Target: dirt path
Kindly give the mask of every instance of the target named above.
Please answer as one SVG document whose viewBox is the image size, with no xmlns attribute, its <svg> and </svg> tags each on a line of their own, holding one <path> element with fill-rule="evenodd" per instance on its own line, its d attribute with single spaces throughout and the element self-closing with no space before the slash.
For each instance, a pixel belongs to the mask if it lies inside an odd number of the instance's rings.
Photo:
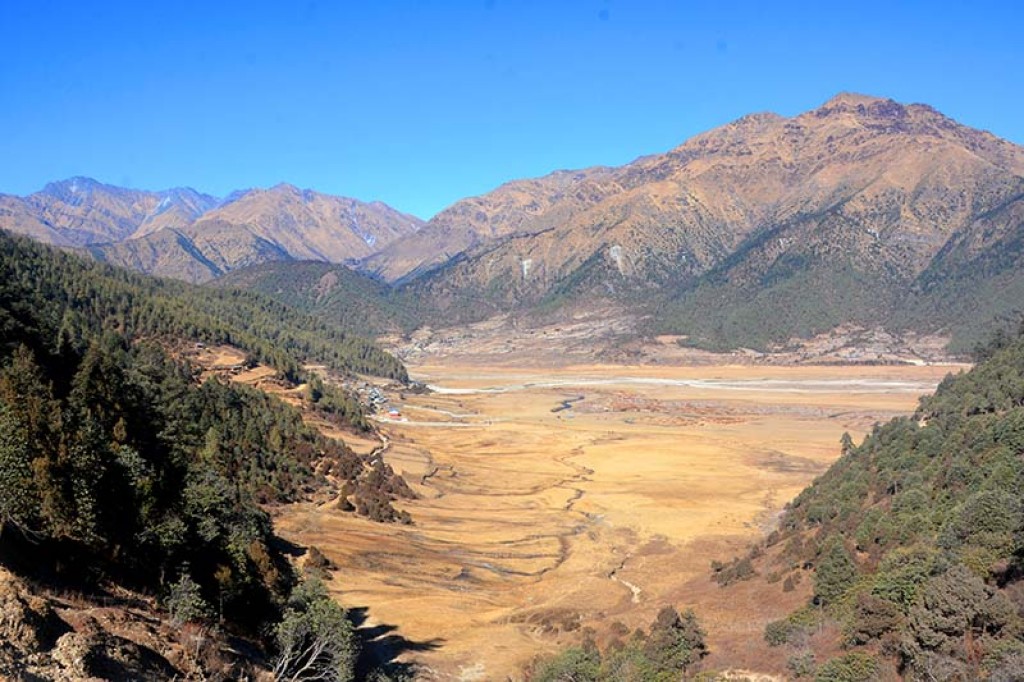
<svg viewBox="0 0 1024 682">
<path fill-rule="evenodd" d="M 382 421 L 379 426 L 386 439 L 377 452 L 415 487 L 421 498 L 405 505 L 415 519 L 412 526 L 374 524 L 323 506 L 298 505 L 285 509 L 275 520 L 280 533 L 300 543 L 316 545 L 341 568 L 330 587 L 346 607 L 367 607 L 371 622 L 394 624 L 407 646 L 403 657 L 425 665 L 425 679 L 513 679 L 531 658 L 578 640 L 583 626 L 606 638 L 616 620 L 629 628 L 647 625 L 662 605 L 695 606 L 709 630 L 712 650 L 737 654 L 729 661 L 753 666 L 763 651 L 736 652 L 737 642 L 760 641 L 763 621 L 792 607 L 803 595 L 796 591 L 753 606 L 742 597 L 723 604 L 706 576 L 711 558 L 729 558 L 771 523 L 779 508 L 837 456 L 841 432 L 863 434 L 874 422 L 913 409 L 918 394 L 938 382 L 947 369 L 921 368 L 633 368 L 590 366 L 530 372 L 450 365 L 411 367 L 413 375 L 445 390 L 407 398 L 400 408 L 407 421 Z M 564 405 L 568 394 L 586 398 Z"/>
</svg>

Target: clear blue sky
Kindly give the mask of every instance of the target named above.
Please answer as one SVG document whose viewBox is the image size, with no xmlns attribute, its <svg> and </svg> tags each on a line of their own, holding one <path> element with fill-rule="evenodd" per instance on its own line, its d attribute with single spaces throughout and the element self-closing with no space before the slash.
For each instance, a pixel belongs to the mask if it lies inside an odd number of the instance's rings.
<svg viewBox="0 0 1024 682">
<path fill-rule="evenodd" d="M 215 194 L 282 182 L 367 200 L 379 199 L 425 218 L 463 196 L 481 193 L 509 179 L 540 175 L 555 169 L 624 163 L 640 155 L 670 149 L 690 136 L 750 112 L 771 110 L 788 116 L 816 106 L 838 91 L 849 90 L 930 104 L 967 124 L 1024 144 L 1024 13 L 1019 2 L 683 2 L 632 0 L 430 0 L 347 2 L 132 2 L 2 0 L 0 15 L 0 192 L 30 194 L 49 180 L 81 175 L 148 190 L 187 185 Z"/>
</svg>

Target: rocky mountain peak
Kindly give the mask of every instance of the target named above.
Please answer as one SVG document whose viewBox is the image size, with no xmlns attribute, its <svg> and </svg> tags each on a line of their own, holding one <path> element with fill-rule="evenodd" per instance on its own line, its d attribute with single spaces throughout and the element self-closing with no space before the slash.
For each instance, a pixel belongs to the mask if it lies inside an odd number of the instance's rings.
<svg viewBox="0 0 1024 682">
<path fill-rule="evenodd" d="M 855 109 L 859 107 L 867 108 L 882 102 L 892 102 L 892 100 L 859 93 L 844 91 L 837 94 L 825 102 L 820 108 L 823 109 L 832 109 L 851 108 Z"/>
<path fill-rule="evenodd" d="M 266 193 L 287 194 L 300 194 L 307 190 L 303 190 L 293 184 L 285 182 L 279 182 L 279 183 L 265 190 Z"/>
<path fill-rule="evenodd" d="M 970 130 L 930 106 L 922 104 L 903 104 L 891 99 L 880 98 L 852 93 L 840 93 L 826 102 L 821 106 L 793 119 L 814 126 L 816 121 L 825 125 L 832 123 L 857 125 L 885 132 L 899 132 L 940 136 L 946 131 L 959 131 L 964 134 Z"/>
<path fill-rule="evenodd" d="M 94 179 L 83 176 L 76 176 L 63 180 L 47 183 L 39 193 L 72 204 L 80 203 L 93 192 L 102 189 L 116 190 L 117 188 L 109 187 Z"/>
</svg>

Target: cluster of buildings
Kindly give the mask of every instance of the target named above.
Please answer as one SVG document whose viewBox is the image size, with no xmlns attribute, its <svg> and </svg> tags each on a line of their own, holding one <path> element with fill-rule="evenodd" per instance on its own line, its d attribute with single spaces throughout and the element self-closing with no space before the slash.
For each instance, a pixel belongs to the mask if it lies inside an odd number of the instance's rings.
<svg viewBox="0 0 1024 682">
<path fill-rule="evenodd" d="M 370 386 L 366 393 L 366 399 L 370 409 L 374 412 L 382 412 L 386 410 L 387 416 L 392 419 L 402 419 L 401 411 L 396 406 L 386 407 L 390 400 L 385 393 L 379 388 L 375 386 Z"/>
</svg>

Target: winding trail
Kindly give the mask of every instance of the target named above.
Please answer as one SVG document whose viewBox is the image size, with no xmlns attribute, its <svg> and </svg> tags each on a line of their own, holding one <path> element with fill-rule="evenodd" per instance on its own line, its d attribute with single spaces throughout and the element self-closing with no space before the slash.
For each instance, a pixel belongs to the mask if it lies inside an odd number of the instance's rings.
<svg viewBox="0 0 1024 682">
<path fill-rule="evenodd" d="M 606 576 L 611 580 L 622 585 L 630 591 L 630 599 L 632 604 L 639 604 L 642 591 L 640 587 L 619 577 L 618 573 L 624 569 L 632 555 L 628 555 Z"/>
</svg>

